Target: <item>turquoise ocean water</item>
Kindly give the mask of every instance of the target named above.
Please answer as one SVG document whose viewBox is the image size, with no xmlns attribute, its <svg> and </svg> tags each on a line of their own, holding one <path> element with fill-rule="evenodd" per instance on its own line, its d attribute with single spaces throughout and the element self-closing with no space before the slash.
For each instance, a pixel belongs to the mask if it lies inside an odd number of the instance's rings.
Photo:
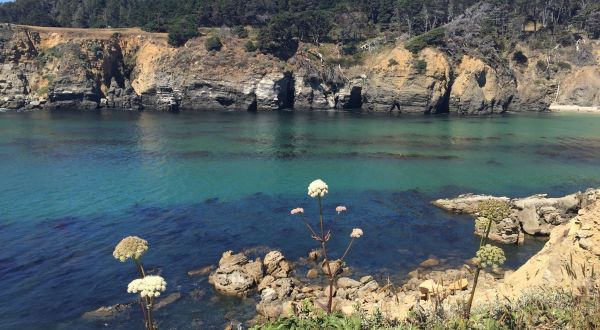
<svg viewBox="0 0 600 330">
<path fill-rule="evenodd" d="M 435 256 L 457 265 L 474 253 L 478 240 L 472 235 L 473 223 L 469 217 L 446 214 L 428 204 L 432 199 L 470 192 L 517 196 L 539 193 L 558 195 L 600 185 L 600 116 L 577 114 L 521 114 L 475 118 L 407 116 L 389 117 L 347 113 L 233 113 L 69 112 L 0 113 L 0 248 L 0 316 L 1 329 L 78 329 L 97 328 L 126 329 L 141 327 L 137 308 L 114 320 L 94 321 L 80 319 L 82 314 L 99 306 L 131 301 L 125 286 L 136 275 L 132 265 L 118 263 L 111 255 L 114 245 L 125 235 L 139 235 L 151 242 L 146 264 L 167 279 L 169 293 L 182 292 L 182 299 L 156 313 L 164 329 L 221 328 L 230 319 L 242 321 L 253 316 L 253 299 L 231 299 L 214 293 L 203 277 L 187 277 L 187 270 L 216 262 L 223 251 L 265 246 L 280 249 L 292 259 L 302 256 L 313 246 L 299 223 L 288 215 L 290 209 L 299 205 L 315 213 L 314 203 L 305 193 L 311 180 L 322 177 L 331 187 L 325 203 L 329 210 L 342 203 L 350 210 L 337 229 L 338 239 L 332 248 L 342 248 L 352 227 L 362 227 L 366 233 L 348 262 L 359 273 L 385 274 L 400 279 L 426 257 Z M 516 267 L 539 249 L 542 243 L 531 239 L 522 247 L 506 247 L 511 267 Z"/>
</svg>

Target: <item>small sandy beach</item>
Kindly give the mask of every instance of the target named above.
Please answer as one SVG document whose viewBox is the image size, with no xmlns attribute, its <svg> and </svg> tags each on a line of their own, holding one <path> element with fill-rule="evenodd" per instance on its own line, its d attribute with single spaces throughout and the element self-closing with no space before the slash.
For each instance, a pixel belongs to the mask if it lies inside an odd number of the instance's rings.
<svg viewBox="0 0 600 330">
<path fill-rule="evenodd" d="M 570 105 L 552 104 L 549 106 L 549 110 L 553 112 L 572 112 L 593 113 L 599 113 L 600 115 L 600 106 L 586 106 Z"/>
</svg>

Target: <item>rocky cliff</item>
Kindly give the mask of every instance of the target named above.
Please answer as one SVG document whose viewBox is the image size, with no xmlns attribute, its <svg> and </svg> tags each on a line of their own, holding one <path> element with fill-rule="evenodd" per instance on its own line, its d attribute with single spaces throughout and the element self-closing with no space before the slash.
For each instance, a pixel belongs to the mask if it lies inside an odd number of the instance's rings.
<svg viewBox="0 0 600 330">
<path fill-rule="evenodd" d="M 469 114 L 529 110 L 546 110 L 551 103 L 585 106 L 600 106 L 600 68 L 597 58 L 600 54 L 600 42 L 591 40 L 583 40 L 572 46 L 559 47 L 549 52 L 541 52 L 521 47 L 508 54 L 502 67 L 492 65 L 472 54 L 465 54 L 456 59 L 437 49 L 427 48 L 414 55 L 406 50 L 401 41 L 385 44 L 374 50 L 364 51 L 360 60 L 342 65 L 331 60 L 344 58 L 334 45 L 317 46 L 302 44 L 291 58 L 284 60 L 257 52 L 246 52 L 243 46 L 247 40 L 238 38 L 225 29 L 213 29 L 177 48 L 168 46 L 165 34 L 144 32 L 138 29 L 78 29 L 30 27 L 0 24 L 0 108 L 11 109 L 76 107 L 80 109 L 106 108 L 176 110 L 233 110 L 252 111 L 290 109 L 360 109 L 364 111 L 416 113 L 450 113 Z M 205 38 L 218 33 L 224 45 L 220 51 L 207 51 L 204 46 Z M 324 60 L 323 49 L 330 51 Z"/>
</svg>

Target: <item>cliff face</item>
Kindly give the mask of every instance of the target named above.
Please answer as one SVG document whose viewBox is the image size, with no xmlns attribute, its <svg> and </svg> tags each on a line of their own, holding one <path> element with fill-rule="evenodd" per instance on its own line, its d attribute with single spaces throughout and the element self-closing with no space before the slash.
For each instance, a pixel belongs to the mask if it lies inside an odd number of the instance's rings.
<svg viewBox="0 0 600 330">
<path fill-rule="evenodd" d="M 365 111 L 427 113 L 453 113 L 468 114 L 528 110 L 545 110 L 552 103 L 586 106 L 600 106 L 600 67 L 596 58 L 600 53 L 600 44 L 591 41 L 545 54 L 524 48 L 518 49 L 525 58 L 514 59 L 514 53 L 508 54 L 506 67 L 496 69 L 475 56 L 464 55 L 458 60 L 452 60 L 439 50 L 427 48 L 415 56 L 398 43 L 395 47 L 386 46 L 364 55 L 362 61 L 343 67 L 325 62 L 318 48 L 303 44 L 293 57 L 285 61 L 256 52 L 246 52 L 243 46 L 246 40 L 237 38 L 226 32 L 220 31 L 224 46 L 220 52 L 208 52 L 204 46 L 206 34 L 177 49 L 168 46 L 165 34 L 147 33 L 137 29 L 74 29 L 25 27 L 0 24 L 0 109 L 76 107 L 87 109 L 106 108 L 175 110 L 179 109 L 206 110 L 353 109 L 361 108 Z"/>
</svg>

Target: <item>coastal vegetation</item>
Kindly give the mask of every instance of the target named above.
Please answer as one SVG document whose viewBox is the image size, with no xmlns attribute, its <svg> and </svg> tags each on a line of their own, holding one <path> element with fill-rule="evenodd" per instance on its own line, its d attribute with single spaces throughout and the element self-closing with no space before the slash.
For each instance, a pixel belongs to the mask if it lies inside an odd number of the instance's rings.
<svg viewBox="0 0 600 330">
<path fill-rule="evenodd" d="M 316 198 L 319 210 L 319 224 L 317 231 L 311 226 L 309 221 L 304 216 L 304 208 L 296 208 L 290 211 L 292 215 L 298 215 L 302 216 L 302 220 L 309 231 L 312 239 L 319 242 L 321 246 L 321 250 L 323 258 L 323 267 L 327 276 L 329 289 L 327 296 L 327 304 L 321 307 L 329 314 L 332 314 L 333 294 L 334 286 L 339 275 L 343 272 L 342 269 L 345 265 L 345 259 L 349 252 L 355 239 L 360 238 L 363 234 L 362 228 L 354 228 L 350 235 L 350 240 L 347 247 L 342 255 L 339 259 L 332 261 L 328 252 L 327 245 L 332 236 L 338 216 L 347 211 L 346 207 L 341 205 L 337 206 L 335 210 L 337 214 L 330 222 L 328 226 L 324 222 L 322 200 L 328 192 L 328 186 L 324 181 L 317 179 L 308 185 L 308 195 L 312 198 Z"/>
<path fill-rule="evenodd" d="M 234 0 L 182 0 L 130 0 L 126 1 L 108 0 L 17 0 L 0 5 L 0 21 L 32 25 L 95 28 L 118 27 L 141 27 L 148 31 L 168 32 L 173 36 L 184 36 L 193 37 L 193 33 L 182 33 L 182 29 L 191 32 L 190 27 L 227 26 L 240 29 L 248 25 L 260 29 L 262 44 L 260 48 L 266 51 L 278 51 L 274 47 L 292 48 L 297 41 L 318 43 L 326 41 L 351 46 L 379 35 L 398 36 L 405 34 L 411 39 L 408 46 L 413 53 L 429 45 L 443 46 L 446 36 L 442 26 L 451 22 L 467 12 L 471 6 L 480 2 L 490 2 L 492 10 L 486 14 L 484 29 L 490 44 L 499 50 L 506 49 L 516 40 L 523 29 L 536 35 L 532 40 L 541 47 L 552 47 L 554 43 L 572 42 L 571 32 L 582 31 L 597 39 L 600 34 L 600 4 L 592 1 L 558 0 L 547 1 L 499 0 L 454 0 L 450 1 L 382 0 L 307 1 L 293 0 L 242 1 Z"/>
<path fill-rule="evenodd" d="M 543 290 L 537 291 L 526 291 L 516 299 L 496 300 L 475 308 L 468 319 L 464 318 L 462 314 L 454 311 L 438 314 L 434 310 L 418 309 L 410 313 L 408 319 L 401 321 L 391 321 L 384 318 L 379 314 L 366 314 L 359 311 L 353 316 L 347 316 L 337 313 L 329 315 L 306 306 L 300 314 L 271 321 L 254 327 L 253 330 L 299 329 L 315 329 L 384 330 L 419 330 L 423 329 L 488 330 L 533 329 L 596 329 L 600 327 L 600 296 L 596 294 L 581 296 L 575 296 L 567 292 L 556 290 Z"/>
</svg>

